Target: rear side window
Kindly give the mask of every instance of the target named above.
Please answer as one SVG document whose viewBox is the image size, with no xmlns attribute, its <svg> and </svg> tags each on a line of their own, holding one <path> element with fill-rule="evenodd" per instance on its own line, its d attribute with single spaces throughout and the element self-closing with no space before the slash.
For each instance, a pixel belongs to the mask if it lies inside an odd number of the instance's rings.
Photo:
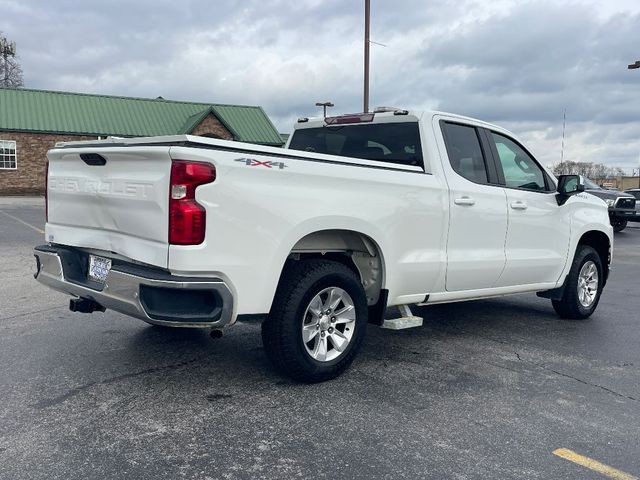
<svg viewBox="0 0 640 480">
<path fill-rule="evenodd" d="M 423 161 L 418 122 L 403 122 L 401 123 L 387 123 L 360 125 L 345 125 L 298 129 L 294 133 L 288 149 L 350 157 L 423 167 Z"/>
<path fill-rule="evenodd" d="M 502 167 L 506 186 L 512 188 L 543 191 L 547 190 L 545 179 L 545 175 L 542 169 L 528 153 L 520 146 L 510 139 L 502 135 L 492 132 L 492 136 L 495 143 L 499 158 L 499 162 Z"/>
<path fill-rule="evenodd" d="M 450 123 L 443 123 L 443 131 L 450 163 L 454 171 L 463 177 L 473 182 L 484 184 L 488 183 L 488 179 L 485 161 L 479 137 L 475 127 Z"/>
</svg>

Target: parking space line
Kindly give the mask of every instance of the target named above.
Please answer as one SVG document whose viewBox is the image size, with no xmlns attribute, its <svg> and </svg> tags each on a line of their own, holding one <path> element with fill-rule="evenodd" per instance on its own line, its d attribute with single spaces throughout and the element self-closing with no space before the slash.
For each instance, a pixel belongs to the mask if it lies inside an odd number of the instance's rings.
<svg viewBox="0 0 640 480">
<path fill-rule="evenodd" d="M 634 476 L 611 467 L 591 458 L 584 456 L 565 448 L 559 448 L 553 451 L 554 456 L 555 455 L 599 473 L 607 477 L 618 480 L 638 480 L 638 478 Z"/>
<path fill-rule="evenodd" d="M 38 228 L 14 216 L 2 210 L 0 210 L 0 214 L 1 213 L 10 218 L 34 230 L 41 234 L 45 234 L 44 230 Z"/>
</svg>

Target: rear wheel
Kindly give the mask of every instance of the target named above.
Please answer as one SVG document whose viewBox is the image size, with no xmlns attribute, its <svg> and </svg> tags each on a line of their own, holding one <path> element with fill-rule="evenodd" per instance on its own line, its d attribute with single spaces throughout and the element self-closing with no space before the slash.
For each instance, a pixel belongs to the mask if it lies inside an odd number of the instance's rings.
<svg viewBox="0 0 640 480">
<path fill-rule="evenodd" d="M 619 232 L 623 230 L 627 227 L 627 221 L 628 220 L 624 219 L 613 218 L 612 220 L 611 218 L 611 224 L 615 233 Z"/>
<path fill-rule="evenodd" d="M 341 263 L 322 260 L 304 260 L 293 262 L 285 269 L 269 316 L 262 326 L 262 337 L 265 350 L 269 358 L 278 369 L 296 380 L 307 382 L 324 381 L 338 376 L 351 364 L 364 338 L 367 322 L 367 304 L 364 290 L 356 273 Z"/>
<path fill-rule="evenodd" d="M 562 318 L 575 319 L 584 319 L 589 317 L 595 310 L 598 304 L 602 290 L 604 281 L 602 263 L 599 255 L 592 247 L 583 245 L 578 247 L 571 269 L 567 277 L 562 300 L 552 300 L 552 304 L 557 314 Z"/>
</svg>

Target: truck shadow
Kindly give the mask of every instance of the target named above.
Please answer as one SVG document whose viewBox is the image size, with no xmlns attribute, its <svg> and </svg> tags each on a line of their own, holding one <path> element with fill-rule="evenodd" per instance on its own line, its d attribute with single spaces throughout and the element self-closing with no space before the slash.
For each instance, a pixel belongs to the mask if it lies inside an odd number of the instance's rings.
<svg viewBox="0 0 640 480">
<path fill-rule="evenodd" d="M 472 362 L 485 349 L 498 349 L 508 354 L 519 349 L 538 348 L 554 342 L 564 342 L 582 334 L 597 337 L 602 322 L 598 322 L 597 314 L 591 319 L 581 322 L 563 321 L 556 316 L 548 301 L 527 295 L 523 296 L 414 308 L 413 313 L 424 317 L 423 327 L 397 331 L 386 330 L 370 325 L 362 348 L 353 368 L 336 380 L 336 384 L 355 381 L 359 374 L 370 372 L 373 381 L 375 371 L 382 366 L 394 370 L 407 371 L 408 362 L 417 367 L 423 375 L 455 358 L 458 363 Z M 162 328 L 131 323 L 103 333 L 122 336 L 123 348 L 118 351 L 118 362 L 126 373 L 122 378 L 134 378 L 138 375 L 151 375 L 158 388 L 166 382 L 182 384 L 185 389 L 202 389 L 204 395 L 216 399 L 237 388 L 266 389 L 279 386 L 293 388 L 296 384 L 277 372 L 268 360 L 261 344 L 260 325 L 256 323 L 240 323 L 229 329 L 221 339 L 211 339 L 207 330 Z"/>
<path fill-rule="evenodd" d="M 465 302 L 417 307 L 412 308 L 413 314 L 424 318 L 423 328 L 415 329 L 426 334 L 436 331 L 446 334 L 447 332 L 459 334 L 463 330 L 469 333 L 498 330 L 504 333 L 514 332 L 521 332 L 524 327 L 528 330 L 542 328 L 547 328 L 559 320 L 552 308 L 549 301 L 524 296 L 517 297 L 471 301 Z"/>
<path fill-rule="evenodd" d="M 529 298 L 514 298 L 510 299 L 481 300 L 470 302 L 414 308 L 414 314 L 425 317 L 423 327 L 397 331 L 389 331 L 370 325 L 361 351 L 365 356 L 374 355 L 391 359 L 395 356 L 388 351 L 390 344 L 403 348 L 414 349 L 421 346 L 428 347 L 430 339 L 445 343 L 461 337 L 493 336 L 507 340 L 511 337 L 525 338 L 532 336 L 550 335 L 554 330 L 567 328 L 556 316 L 548 302 Z M 233 373 L 246 379 L 259 375 L 275 381 L 284 380 L 272 367 L 265 354 L 261 344 L 260 325 L 256 323 L 239 323 L 233 327 L 220 339 L 211 339 L 206 330 L 177 329 L 148 326 L 140 328 L 130 338 L 129 346 L 126 350 L 130 362 L 139 362 L 145 364 L 172 359 L 178 362 L 186 356 L 200 358 L 190 369 L 201 368 L 213 375 Z M 428 349 L 422 352 L 428 355 Z"/>
<path fill-rule="evenodd" d="M 599 338 L 607 326 L 607 322 L 597 321 L 607 318 L 606 309 L 601 308 L 589 319 L 580 321 L 559 319 L 548 300 L 525 295 L 504 298 L 472 301 L 412 308 L 413 314 L 424 318 L 422 327 L 396 331 L 373 327 L 369 328 L 363 349 L 366 355 L 372 355 L 389 359 L 406 358 L 407 354 L 420 355 L 437 362 L 441 356 L 471 350 L 477 355 L 482 348 L 492 348 L 512 352 L 520 348 L 546 349 L 551 346 L 571 345 L 579 338 L 584 342 L 590 342 L 590 338 Z"/>
<path fill-rule="evenodd" d="M 311 388 L 319 392 L 337 392 L 340 387 L 354 382 L 364 388 L 383 388 L 384 384 L 408 381 L 404 388 L 410 388 L 411 381 L 421 381 L 428 390 L 441 381 L 459 382 L 462 377 L 482 383 L 488 380 L 481 375 L 475 376 L 473 365 L 487 360 L 505 362 L 500 356 L 510 357 L 516 350 L 555 341 L 561 342 L 573 336 L 576 330 L 591 330 L 592 337 L 602 322 L 566 322 L 559 320 L 547 302 L 528 297 L 514 297 L 507 299 L 483 300 L 471 302 L 415 308 L 414 313 L 424 317 L 423 327 L 399 331 L 392 331 L 370 326 L 360 353 L 351 369 L 334 381 L 310 386 L 295 383 L 277 372 L 268 360 L 262 347 L 259 324 L 237 324 L 221 339 L 212 339 L 206 330 L 161 328 L 117 321 L 105 332 L 103 326 L 99 327 L 105 337 L 120 336 L 121 348 L 105 356 L 104 352 L 92 357 L 95 369 L 104 374 L 85 376 L 80 368 L 78 379 L 65 391 L 55 396 L 39 399 L 32 406 L 38 409 L 46 409 L 99 390 L 121 391 L 123 385 L 145 385 L 144 390 L 162 392 L 179 391 L 183 395 L 194 395 L 204 402 L 223 402 L 233 396 L 251 399 L 259 392 L 272 391 L 286 399 L 287 391 Z M 442 380 L 444 373 L 455 380 Z M 381 380 L 381 368 L 386 372 Z"/>
<path fill-rule="evenodd" d="M 180 362 L 187 357 L 195 360 L 189 369 L 196 374 L 198 370 L 215 375 L 231 373 L 235 376 L 251 377 L 257 373 L 269 375 L 273 371 L 262 348 L 259 324 L 248 324 L 238 323 L 229 329 L 222 338 L 213 339 L 207 329 L 186 329 L 151 326 L 143 326 L 131 336 L 126 351 L 131 357 L 131 363 L 138 360 L 144 363 L 156 361 L 166 362 L 170 359 Z M 275 379 L 278 374 L 272 373 Z"/>
</svg>

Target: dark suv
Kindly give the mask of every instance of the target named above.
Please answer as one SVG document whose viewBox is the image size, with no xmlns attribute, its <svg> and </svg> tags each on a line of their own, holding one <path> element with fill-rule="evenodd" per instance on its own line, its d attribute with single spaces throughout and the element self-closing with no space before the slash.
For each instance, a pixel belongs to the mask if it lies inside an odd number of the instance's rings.
<svg viewBox="0 0 640 480">
<path fill-rule="evenodd" d="M 636 216 L 636 197 L 630 194 L 616 190 L 608 190 L 599 186 L 587 178 L 584 178 L 585 190 L 589 193 L 602 199 L 608 206 L 610 221 L 615 232 L 620 232 L 626 228 L 628 220 L 633 220 Z"/>
<path fill-rule="evenodd" d="M 630 221 L 640 222 L 640 188 L 631 188 L 633 189 L 628 189 L 624 192 L 633 195 L 636 199 L 636 214 L 634 218 L 629 220 L 632 220 Z"/>
</svg>

